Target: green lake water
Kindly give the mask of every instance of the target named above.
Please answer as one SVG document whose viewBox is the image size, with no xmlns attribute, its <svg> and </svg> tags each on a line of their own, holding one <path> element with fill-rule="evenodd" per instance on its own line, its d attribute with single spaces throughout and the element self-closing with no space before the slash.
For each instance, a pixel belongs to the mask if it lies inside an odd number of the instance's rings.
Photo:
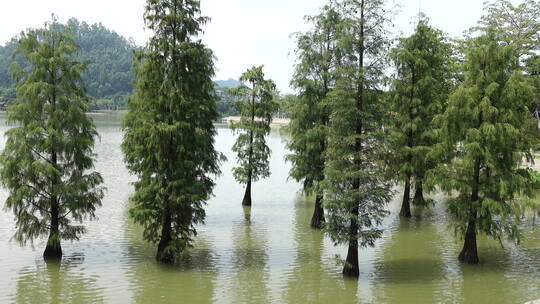
<svg viewBox="0 0 540 304">
<path fill-rule="evenodd" d="M 77 242 L 63 244 L 64 257 L 60 263 L 45 263 L 42 258 L 45 240 L 36 240 L 32 246 L 21 247 L 10 239 L 14 232 L 14 221 L 11 211 L 0 210 L 0 303 L 332 303 L 523 303 L 540 297 L 540 228 L 525 224 L 523 242 L 518 246 L 479 238 L 479 252 L 482 263 L 477 266 L 462 265 L 457 260 L 462 241 L 455 237 L 443 204 L 439 203 L 431 209 L 414 210 L 412 220 L 400 220 L 398 216 L 400 195 L 388 206 L 392 214 L 384 221 L 384 234 L 375 247 L 360 250 L 360 276 L 358 280 L 344 279 L 335 255 L 345 255 L 346 247 L 336 247 L 319 231 L 308 228 L 313 208 L 313 199 L 301 196 L 299 183 L 287 179 L 290 164 L 284 162 L 286 137 L 274 130 L 267 140 L 273 153 L 270 162 L 271 178 L 253 184 L 253 206 L 250 211 L 241 206 L 244 188 L 235 182 L 231 172 L 235 159 L 231 149 L 235 136 L 224 126 L 219 127 L 215 147 L 229 158 L 222 166 L 222 174 L 217 180 L 214 197 L 208 202 L 206 224 L 200 227 L 194 246 L 176 266 L 162 266 L 154 261 L 155 247 L 143 241 L 141 228 L 133 224 L 127 215 L 133 178 L 125 168 L 119 145 L 122 139 L 119 117 L 114 115 L 93 115 L 101 137 L 96 144 L 96 169 L 102 173 L 108 190 L 101 207 L 97 212 L 98 220 L 87 223 L 88 232 Z M 4 116 L 0 116 L 0 134 L 7 130 Z M 0 191 L 0 202 L 6 199 L 6 191 Z M 442 196 L 432 195 L 433 200 L 442 201 Z M 0 142 L 2 148 L 6 139 L 2 135 Z"/>
</svg>

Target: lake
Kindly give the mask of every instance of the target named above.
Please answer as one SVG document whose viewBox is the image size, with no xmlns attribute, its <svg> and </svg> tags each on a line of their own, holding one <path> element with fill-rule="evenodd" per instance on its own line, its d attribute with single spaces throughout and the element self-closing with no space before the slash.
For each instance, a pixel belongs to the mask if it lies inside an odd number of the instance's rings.
<svg viewBox="0 0 540 304">
<path fill-rule="evenodd" d="M 401 199 L 400 190 L 389 207 L 391 214 L 384 222 L 384 234 L 375 247 L 360 250 L 360 279 L 343 279 L 336 255 L 346 256 L 346 247 L 335 247 L 322 233 L 309 227 L 314 198 L 306 198 L 300 193 L 301 185 L 287 178 L 290 165 L 284 161 L 286 136 L 275 130 L 267 137 L 272 153 L 270 161 L 271 177 L 253 184 L 253 207 L 247 210 L 240 205 L 245 189 L 234 181 L 231 170 L 235 163 L 235 155 L 230 151 L 236 137 L 223 125 L 218 126 L 216 148 L 227 156 L 228 160 L 222 164 L 222 175 L 218 177 L 213 199 L 208 202 L 206 224 L 201 226 L 193 248 L 174 266 L 157 264 L 154 260 L 156 246 L 142 241 L 142 228 L 132 223 L 127 214 L 134 179 L 125 168 L 120 147 L 122 139 L 119 115 L 92 115 L 101 136 L 94 149 L 97 155 L 96 169 L 102 173 L 107 191 L 102 207 L 97 211 L 98 220 L 85 223 L 89 231 L 77 242 L 63 242 L 64 257 L 60 263 L 43 262 L 44 240 L 36 240 L 33 246 L 21 247 L 11 239 L 15 226 L 11 211 L 0 210 L 0 303 L 523 303 L 540 297 L 540 229 L 531 223 L 524 225 L 524 241 L 518 246 L 504 242 L 502 247 L 499 242 L 479 237 L 480 266 L 461 265 L 456 258 L 463 243 L 454 234 L 442 202 L 429 209 L 414 210 L 412 220 L 400 220 L 398 215 Z M 8 128 L 3 114 L 0 118 L 1 148 L 5 142 L 4 133 Z M 439 203 L 444 200 L 443 195 L 431 195 Z M 5 202 L 6 192 L 1 191 L 0 202 Z"/>
</svg>

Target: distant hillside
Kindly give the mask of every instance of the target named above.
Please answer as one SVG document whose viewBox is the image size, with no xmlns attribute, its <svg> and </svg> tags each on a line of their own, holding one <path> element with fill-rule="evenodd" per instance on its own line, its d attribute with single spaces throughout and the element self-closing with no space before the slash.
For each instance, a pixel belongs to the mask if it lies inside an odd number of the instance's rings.
<svg viewBox="0 0 540 304">
<path fill-rule="evenodd" d="M 60 27 L 70 26 L 75 41 L 81 48 L 78 60 L 88 61 L 87 71 L 83 77 L 88 95 L 95 99 L 90 109 L 122 109 L 126 107 L 125 98 L 133 93 L 133 77 L 131 69 L 133 58 L 133 52 L 137 47 L 134 42 L 127 39 L 99 24 L 89 25 L 85 22 L 81 22 L 72 17 L 65 25 L 60 25 Z M 23 68 L 28 65 L 20 58 L 13 59 L 13 54 L 18 46 L 18 41 L 15 36 L 11 41 L 0 47 L 0 109 L 5 101 L 15 97 L 12 79 L 8 71 L 13 60 L 17 60 Z M 226 80 L 215 80 L 218 98 L 218 110 L 223 115 L 230 115 L 237 114 L 233 99 L 228 93 L 228 89 L 237 87 L 242 84 L 233 78 Z"/>
<path fill-rule="evenodd" d="M 234 79 L 230 78 L 227 80 L 218 80 L 214 82 L 220 87 L 233 88 L 235 88 L 241 85 L 241 83 Z"/>
<path fill-rule="evenodd" d="M 73 17 L 66 23 L 72 30 L 73 38 L 81 48 L 79 56 L 81 60 L 88 61 L 87 71 L 83 77 L 88 95 L 97 99 L 95 107 L 101 108 L 116 109 L 124 106 L 124 98 L 133 91 L 133 75 L 131 71 L 133 56 L 133 51 L 136 47 L 135 43 L 123 37 L 99 24 L 89 25 L 85 22 L 80 22 Z M 13 60 L 12 56 L 18 45 L 18 40 L 14 38 L 4 46 L 0 46 L 0 88 L 7 88 L 13 85 L 8 69 Z M 18 57 L 19 62 L 24 68 L 26 64 Z M 63 28 L 67 25 L 59 25 Z"/>
</svg>

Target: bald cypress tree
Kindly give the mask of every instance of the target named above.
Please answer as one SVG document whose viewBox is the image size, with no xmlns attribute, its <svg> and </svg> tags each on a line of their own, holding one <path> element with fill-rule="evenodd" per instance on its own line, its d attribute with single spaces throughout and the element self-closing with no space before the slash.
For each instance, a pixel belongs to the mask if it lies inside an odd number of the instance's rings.
<svg viewBox="0 0 540 304">
<path fill-rule="evenodd" d="M 291 138 L 288 147 L 293 153 L 287 156 L 287 160 L 293 164 L 289 175 L 304 184 L 304 192 L 309 193 L 315 193 L 315 204 L 311 224 L 312 228 L 321 228 L 325 220 L 323 205 L 323 193 L 322 184 L 324 176 L 326 152 L 328 144 L 327 133 L 330 114 L 327 96 L 335 84 L 333 72 L 335 65 L 335 52 L 337 37 L 337 30 L 336 25 L 340 23 L 340 14 L 331 6 L 325 6 L 320 14 L 306 19 L 315 25 L 313 30 L 305 33 L 299 34 L 297 38 L 297 53 L 299 58 L 291 84 L 298 90 L 298 97 L 295 103 L 290 106 L 291 120 L 289 127 Z"/>
<path fill-rule="evenodd" d="M 325 195 L 326 221 L 325 230 L 336 244 L 348 244 L 348 250 L 343 272 L 344 276 L 359 277 L 359 262 L 358 251 L 360 247 L 373 246 L 382 233 L 380 226 L 384 217 L 388 214 L 386 207 L 392 196 L 391 183 L 386 179 L 382 157 L 388 150 L 383 139 L 383 126 L 388 110 L 382 98 L 381 89 L 383 71 L 386 65 L 388 43 L 386 27 L 389 22 L 390 13 L 386 11 L 383 0 L 368 1 L 344 0 L 337 3 L 344 19 L 337 25 L 339 29 L 336 75 L 336 84 L 329 96 L 329 104 L 331 111 L 328 138 L 327 160 L 324 185 Z"/>
<path fill-rule="evenodd" d="M 100 206 L 103 195 L 102 178 L 100 174 L 92 171 L 94 156 L 92 150 L 97 132 L 91 119 L 86 115 L 88 99 L 83 89 L 81 76 L 86 65 L 73 59 L 79 49 L 68 32 L 58 30 L 58 25 L 53 16 L 53 21 L 40 30 L 34 30 L 22 34 L 17 52 L 30 66 L 30 70 L 23 70 L 16 64 L 11 67 L 17 83 L 17 99 L 8 109 L 8 120 L 17 125 L 6 132 L 7 142 L 0 158 L 1 167 L 0 174 L 2 184 L 10 191 L 5 206 L 14 212 L 17 228 L 14 239 L 23 244 L 41 236 L 48 236 L 47 244 L 43 255 L 47 258 L 62 258 L 61 240 L 77 240 L 86 230 L 81 224 L 85 218 L 94 218 L 96 208 Z"/>
<path fill-rule="evenodd" d="M 274 101 L 275 89 L 275 83 L 271 80 L 265 79 L 263 70 L 263 66 L 249 68 L 239 79 L 244 84 L 239 87 L 232 89 L 231 93 L 238 98 L 236 105 L 241 115 L 240 121 L 231 125 L 232 130 L 239 133 L 238 137 L 232 149 L 237 153 L 238 166 L 233 169 L 233 173 L 236 180 L 241 183 L 246 185 L 245 193 L 242 201 L 242 205 L 247 206 L 251 206 L 252 202 L 251 195 L 251 184 L 261 178 L 267 178 L 270 174 L 268 157 L 269 158 L 271 151 L 266 142 L 266 137 L 270 131 L 270 124 L 272 120 L 272 115 L 278 110 L 278 104 Z"/>
<path fill-rule="evenodd" d="M 506 236 L 514 240 L 519 240 L 520 207 L 518 197 L 525 195 L 531 195 L 532 181 L 529 171 L 520 168 L 523 157 L 530 157 L 531 146 L 534 142 L 530 127 L 534 125 L 528 107 L 534 91 L 516 64 L 516 47 L 502 44 L 494 31 L 488 31 L 483 35 L 468 42 L 465 70 L 465 81 L 450 97 L 446 111 L 436 119 L 441 127 L 439 132 L 443 140 L 438 146 L 444 154 L 451 148 L 454 153 L 450 164 L 441 164 L 434 172 L 442 189 L 458 195 L 448 201 L 449 210 L 456 218 L 457 231 L 464 239 L 464 245 L 459 257 L 460 261 L 471 264 L 479 263 L 476 239 L 477 233 L 483 233 L 498 240 Z"/>
<path fill-rule="evenodd" d="M 220 155 L 214 148 L 214 138 L 216 131 L 213 122 L 218 116 L 215 103 L 214 85 L 211 78 L 214 74 L 213 53 L 197 37 L 208 18 L 200 17 L 200 2 L 193 0 L 147 0 L 144 18 L 147 26 L 154 34 L 144 50 L 138 53 L 135 64 L 136 84 L 135 93 L 129 101 L 129 111 L 125 118 L 123 129 L 125 133 L 122 147 L 128 169 L 138 176 L 129 215 L 144 227 L 143 238 L 158 245 L 156 258 L 158 262 L 173 263 L 177 255 L 190 245 L 196 232 L 195 226 L 204 222 L 205 216 L 204 205 L 211 195 L 214 184 L 212 176 L 218 173 Z"/>
<path fill-rule="evenodd" d="M 444 111 L 444 106 L 450 90 L 449 80 L 450 76 L 449 68 L 451 53 L 451 47 L 441 32 L 429 26 L 425 17 L 421 16 L 414 34 L 409 37 L 400 39 L 398 46 L 392 52 L 391 57 L 396 69 L 396 76 L 392 84 L 391 97 L 393 116 L 391 129 L 389 138 L 393 149 L 393 166 L 399 174 L 399 179 L 404 182 L 404 192 L 400 216 L 411 217 L 410 204 L 410 189 L 414 183 L 415 193 L 413 203 L 417 205 L 425 205 L 423 194 L 425 172 L 435 166 L 437 161 L 427 157 L 436 141 L 432 129 L 433 118 Z"/>
</svg>

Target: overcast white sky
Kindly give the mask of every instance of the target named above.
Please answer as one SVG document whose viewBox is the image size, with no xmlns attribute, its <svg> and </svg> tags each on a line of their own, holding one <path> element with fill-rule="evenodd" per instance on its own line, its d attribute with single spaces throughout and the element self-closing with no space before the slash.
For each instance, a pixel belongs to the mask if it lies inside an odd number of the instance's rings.
<svg viewBox="0 0 540 304">
<path fill-rule="evenodd" d="M 204 42 L 214 51 L 217 58 L 217 73 L 215 79 L 238 78 L 248 67 L 264 64 L 266 76 L 274 80 L 281 91 L 290 92 L 289 83 L 294 67 L 294 39 L 290 37 L 291 33 L 307 30 L 302 16 L 316 14 L 328 0 L 201 0 L 203 14 L 213 19 L 205 28 Z M 143 15 L 145 0 L 0 0 L 0 44 L 3 44 L 16 34 L 29 27 L 39 27 L 50 18 L 51 13 L 57 14 L 62 23 L 73 17 L 91 24 L 99 22 L 127 38 L 132 37 L 140 46 L 146 42 L 150 33 L 144 30 Z M 482 14 L 483 0 L 395 0 L 401 7 L 400 12 L 394 20 L 395 32 L 411 33 L 413 28 L 411 22 L 420 10 L 429 16 L 432 24 L 454 37 L 460 36 L 463 31 L 474 25 Z M 522 0 L 512 0 L 515 5 Z"/>
</svg>

